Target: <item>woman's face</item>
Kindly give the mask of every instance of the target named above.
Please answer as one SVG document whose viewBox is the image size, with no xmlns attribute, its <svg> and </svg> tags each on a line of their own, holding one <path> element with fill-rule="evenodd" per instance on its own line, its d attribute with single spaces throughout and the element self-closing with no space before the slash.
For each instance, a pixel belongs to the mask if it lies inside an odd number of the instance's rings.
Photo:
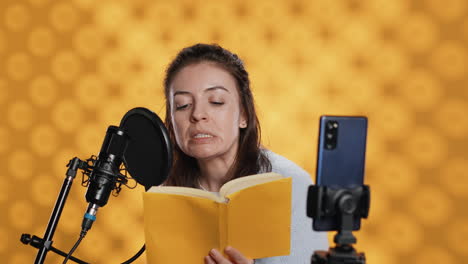
<svg viewBox="0 0 468 264">
<path fill-rule="evenodd" d="M 178 145 L 184 153 L 199 160 L 207 160 L 217 158 L 221 158 L 225 160 L 233 160 L 237 151 L 239 136 L 239 128 L 246 127 L 246 120 L 240 108 L 239 95 L 234 77 L 228 72 L 214 63 L 205 62 L 185 66 L 176 74 L 170 86 L 171 117 L 175 136 Z"/>
</svg>

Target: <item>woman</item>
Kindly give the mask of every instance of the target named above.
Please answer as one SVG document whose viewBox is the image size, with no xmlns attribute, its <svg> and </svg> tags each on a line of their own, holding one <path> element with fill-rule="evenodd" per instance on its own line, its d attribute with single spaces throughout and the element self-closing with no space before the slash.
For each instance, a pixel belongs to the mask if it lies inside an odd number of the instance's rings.
<svg viewBox="0 0 468 264">
<path fill-rule="evenodd" d="M 174 164 L 166 185 L 193 187 L 217 193 L 221 186 L 228 181 L 239 177 L 272 171 L 287 176 L 291 176 L 293 181 L 292 200 L 291 239 L 291 254 L 286 256 L 258 259 L 254 263 L 278 263 L 287 264 L 310 263 L 310 258 L 314 250 L 327 250 L 328 243 L 325 233 L 316 233 L 312 231 L 311 220 L 306 215 L 307 188 L 312 183 L 308 174 L 292 162 L 270 151 L 260 148 L 260 127 L 255 111 L 249 78 L 242 61 L 234 54 L 216 45 L 197 44 L 182 50 L 168 67 L 164 83 L 166 103 L 166 125 L 175 148 Z M 225 251 L 227 258 L 215 249 L 211 250 L 204 260 L 206 264 L 249 264 L 254 262 L 232 247 L 226 247 Z"/>
</svg>

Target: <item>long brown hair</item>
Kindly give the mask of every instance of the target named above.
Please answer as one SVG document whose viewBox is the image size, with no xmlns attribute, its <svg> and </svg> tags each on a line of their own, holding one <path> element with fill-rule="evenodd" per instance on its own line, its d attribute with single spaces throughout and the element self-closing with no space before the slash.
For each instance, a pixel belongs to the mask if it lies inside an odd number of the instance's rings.
<svg viewBox="0 0 468 264">
<path fill-rule="evenodd" d="M 262 151 L 260 142 L 261 134 L 259 122 L 255 110 L 254 101 L 250 86 L 250 82 L 248 74 L 241 59 L 235 54 L 215 44 L 198 44 L 182 49 L 175 58 L 168 66 L 164 82 L 164 86 L 166 105 L 166 116 L 165 121 L 173 146 L 174 162 L 168 178 L 164 185 L 176 186 L 197 187 L 197 180 L 200 176 L 199 168 L 196 159 L 185 154 L 176 143 L 173 125 L 171 119 L 170 90 L 170 86 L 176 74 L 183 68 L 189 65 L 205 62 L 213 62 L 220 66 L 228 72 L 235 78 L 239 95 L 241 111 L 244 112 L 247 118 L 247 127 L 240 130 L 238 149 L 235 160 L 228 173 L 232 173 L 234 179 L 240 177 L 258 173 L 271 171 L 271 163 Z"/>
</svg>

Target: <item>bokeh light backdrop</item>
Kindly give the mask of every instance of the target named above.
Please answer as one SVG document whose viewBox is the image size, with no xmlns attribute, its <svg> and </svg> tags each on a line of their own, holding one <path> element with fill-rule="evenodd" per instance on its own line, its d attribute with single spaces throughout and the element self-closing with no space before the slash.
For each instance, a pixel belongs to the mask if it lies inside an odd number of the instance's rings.
<svg viewBox="0 0 468 264">
<path fill-rule="evenodd" d="M 148 107 L 163 117 L 162 77 L 166 66 L 181 48 L 200 42 L 221 44 L 244 59 L 251 78 L 262 127 L 264 145 L 296 162 L 314 176 L 318 125 L 320 114 L 367 115 L 370 123 L 368 141 L 366 181 L 372 187 L 372 205 L 369 219 L 363 222 L 363 228 L 358 234 L 358 249 L 366 253 L 370 264 L 411 263 L 465 263 L 468 258 L 468 173 L 468 114 L 467 60 L 468 54 L 468 2 L 464 0 L 422 0 L 254 1 L 174 0 L 170 1 L 16 0 L 2 0 L 0 4 L 0 166 L 0 258 L 2 263 L 18 264 L 33 263 L 37 250 L 19 243 L 20 233 L 30 233 L 42 236 L 64 177 L 67 161 L 75 156 L 85 159 L 98 153 L 108 125 L 117 125 L 128 110 L 138 106 Z M 99 211 L 98 220 L 76 252 L 76 256 L 93 263 L 120 263 L 135 253 L 144 242 L 141 197 L 142 189 L 133 190 L 123 189 L 119 198 L 111 197 L 108 205 Z M 65 251 L 70 249 L 78 237 L 82 216 L 86 207 L 81 179 L 77 176 L 55 236 L 54 246 Z M 60 263 L 62 259 L 49 252 L 46 263 Z M 144 257 L 136 263 L 145 263 Z"/>
</svg>

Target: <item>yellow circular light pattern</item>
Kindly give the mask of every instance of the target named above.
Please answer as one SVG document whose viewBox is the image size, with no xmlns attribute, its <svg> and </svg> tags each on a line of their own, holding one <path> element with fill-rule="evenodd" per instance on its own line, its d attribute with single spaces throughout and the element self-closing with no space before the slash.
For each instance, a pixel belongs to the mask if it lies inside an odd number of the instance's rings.
<svg viewBox="0 0 468 264">
<path fill-rule="evenodd" d="M 444 192 L 440 191 L 439 188 L 420 186 L 422 187 L 417 188 L 420 190 L 415 191 L 415 198 L 409 201 L 409 205 L 410 211 L 414 212 L 419 219 L 421 223 L 438 227 L 449 222 L 448 216 L 452 215 L 452 208 L 451 201 Z"/>
<path fill-rule="evenodd" d="M 30 75 L 32 70 L 31 61 L 31 59 L 27 54 L 23 53 L 15 53 L 17 54 L 13 54 L 7 58 L 6 63 L 6 69 L 8 76 L 9 77 L 14 80 L 23 80 L 27 79 Z"/>
<path fill-rule="evenodd" d="M 59 138 L 55 128 L 49 125 L 38 125 L 31 131 L 31 135 L 30 144 L 32 150 L 38 155 L 42 157 L 50 157 L 54 152 L 58 146 L 58 142 Z"/>
<path fill-rule="evenodd" d="M 8 217 L 11 224 L 12 228 L 18 229 L 22 229 L 26 230 L 31 228 L 34 221 L 34 215 L 35 211 L 31 202 L 26 200 L 15 201 L 15 202 L 10 205 L 8 212 Z"/>
<path fill-rule="evenodd" d="M 391 219 L 391 222 L 387 224 L 387 226 L 384 225 L 380 226 L 376 235 L 378 237 L 377 241 L 382 240 L 385 244 L 385 248 L 389 249 L 389 251 L 395 252 L 398 254 L 409 254 L 413 252 L 413 249 L 417 248 L 424 241 L 423 238 L 424 232 L 422 228 L 419 223 L 415 222 L 410 215 L 403 215 L 403 212 L 391 212 L 387 219 Z"/>
<path fill-rule="evenodd" d="M 9 173 L 18 179 L 23 180 L 28 180 L 32 178 L 33 174 L 33 157 L 32 153 L 25 150 L 20 150 L 16 149 L 11 152 L 9 156 L 8 165 Z"/>
<path fill-rule="evenodd" d="M 447 100 L 441 104 L 436 113 L 436 121 L 438 126 L 449 136 L 463 140 L 468 133 L 468 120 L 466 117 L 466 113 L 468 113 L 468 106 L 466 103 L 467 100 L 462 98 L 462 99 L 456 98 L 458 99 L 451 99 Z"/>
<path fill-rule="evenodd" d="M 52 117 L 55 126 L 59 129 L 65 132 L 70 132 L 74 131 L 80 127 L 83 117 L 82 118 L 83 112 L 81 108 L 77 102 L 68 98 L 56 103 L 51 117 Z"/>
<path fill-rule="evenodd" d="M 438 41 L 439 34 L 436 21 L 429 15 L 424 13 L 416 13 L 404 20 L 399 25 L 401 28 L 401 38 L 404 43 L 406 48 L 410 51 L 418 54 L 430 51 Z"/>
<path fill-rule="evenodd" d="M 441 175 L 440 173 L 441 182 L 445 187 L 449 193 L 453 195 L 459 199 L 468 198 L 468 192 L 466 191 L 468 188 L 468 172 L 466 169 L 466 165 L 468 161 L 463 155 L 462 157 L 455 157 L 448 161 L 446 165 L 442 170 Z"/>
<path fill-rule="evenodd" d="M 30 81 L 29 94 L 32 102 L 38 106 L 44 107 L 49 106 L 54 103 L 57 97 L 58 89 L 56 82 L 49 76 L 43 75 L 35 78 Z"/>
<path fill-rule="evenodd" d="M 29 22 L 30 18 L 28 13 L 28 9 L 26 6 L 19 4 L 15 4 L 7 7 L 4 13 L 4 26 L 10 30 L 15 31 L 17 31 L 24 30 L 27 26 Z"/>
<path fill-rule="evenodd" d="M 99 126 L 95 124 L 84 124 L 80 126 L 80 131 L 76 134 L 75 139 L 75 145 L 77 150 L 81 153 L 92 153 L 95 151 L 96 147 L 102 145 L 103 136 L 102 135 L 106 133 L 106 128 L 103 126 Z"/>
<path fill-rule="evenodd" d="M 394 155 L 386 157 L 386 161 L 384 164 L 380 164 L 381 170 L 378 176 L 375 177 L 379 179 L 379 183 L 385 186 L 384 191 L 391 195 L 398 197 L 406 197 L 410 195 L 414 192 L 413 186 L 417 185 L 419 177 L 418 172 L 415 167 L 408 163 L 403 159 Z"/>
<path fill-rule="evenodd" d="M 460 263 L 455 260 L 455 259 L 448 249 L 441 248 L 437 247 L 428 247 L 426 252 L 420 252 L 416 254 L 416 257 L 415 262 L 420 263 L 436 263 L 453 264 Z"/>
<path fill-rule="evenodd" d="M 209 1 L 191 0 L 156 1 L 76 0 L 68 1 L 32 0 L 26 1 L 2 0 L 0 7 L 0 112 L 6 119 L 0 126 L 0 178 L 7 179 L 0 187 L 0 208 L 5 214 L 0 223 L 0 237 L 8 237 L 0 241 L 0 259 L 6 263 L 31 263 L 37 251 L 19 244 L 20 233 L 31 233 L 42 236 L 65 175 L 67 162 L 75 156 L 85 159 L 98 154 L 108 125 L 117 125 L 128 110 L 138 106 L 148 107 L 164 118 L 162 83 L 166 66 L 181 48 L 197 43 L 217 43 L 235 52 L 243 59 L 249 73 L 261 123 L 264 145 L 296 162 L 314 176 L 315 166 L 318 117 L 323 114 L 348 115 L 365 115 L 370 118 L 366 162 L 366 181 L 372 188 L 371 212 L 358 234 L 358 249 L 365 252 L 369 263 L 464 263 L 468 256 L 468 249 L 463 238 L 468 237 L 468 216 L 465 212 L 468 199 L 468 119 L 466 115 L 468 107 L 468 3 L 464 0 L 418 0 L 268 1 Z M 77 251 L 77 255 L 90 263 L 120 263 L 135 253 L 144 242 L 141 196 L 143 188 L 133 190 L 123 189 L 120 197 L 110 197 L 109 206 L 99 211 L 99 219 Z M 78 173 L 55 236 L 54 246 L 67 251 L 77 239 L 83 213 L 86 207 L 84 196 L 86 189 L 80 186 L 82 178 Z M 49 252 L 48 263 L 59 263 L 63 259 Z M 145 263 L 144 255 L 136 263 Z"/>
<path fill-rule="evenodd" d="M 104 102 L 107 96 L 107 87 L 101 78 L 97 75 L 93 74 L 93 75 L 82 76 L 77 83 L 75 92 L 76 96 L 79 101 L 84 107 L 92 109 L 101 102 Z"/>
<path fill-rule="evenodd" d="M 57 79 L 66 82 L 73 81 L 79 74 L 81 70 L 81 62 L 78 56 L 74 52 L 68 51 L 64 51 L 58 53 L 53 59 L 51 63 L 51 70 Z"/>
<path fill-rule="evenodd" d="M 418 69 L 418 70 L 409 71 L 407 75 L 402 84 L 395 87 L 403 98 L 406 99 L 408 104 L 416 110 L 423 111 L 431 110 L 433 108 L 437 107 L 442 99 L 444 89 L 441 86 L 438 80 L 429 72 L 425 70 Z M 415 91 L 418 91 L 416 96 Z"/>
<path fill-rule="evenodd" d="M 33 109 L 30 104 L 22 99 L 20 99 L 11 103 L 7 109 L 1 109 L 8 111 L 6 117 L 10 128 L 18 130 L 24 130 L 28 128 L 32 125 L 34 117 Z"/>
<path fill-rule="evenodd" d="M 443 77 L 449 80 L 458 80 L 462 79 L 466 77 L 467 69 L 467 62 L 468 56 L 466 52 L 466 49 L 462 43 L 450 42 L 446 42 L 444 43 L 440 43 L 438 47 L 434 51 L 433 55 L 431 58 L 432 65 L 435 71 Z"/>
<path fill-rule="evenodd" d="M 50 207 L 50 204 L 53 204 L 58 195 L 56 192 L 57 188 L 60 184 L 58 177 L 53 177 L 53 172 L 46 171 L 48 172 L 35 173 L 33 181 L 31 184 L 30 193 L 32 200 L 36 201 L 38 205 L 44 208 Z"/>
<path fill-rule="evenodd" d="M 82 56 L 86 58 L 93 58 L 93 56 L 97 56 L 102 50 L 103 46 L 106 41 L 106 38 L 100 34 L 100 33 L 94 26 L 85 24 L 78 29 L 73 39 L 73 45 L 76 51 Z"/>
<path fill-rule="evenodd" d="M 424 168 L 436 168 L 443 164 L 447 156 L 448 148 L 446 141 L 440 133 L 436 133 L 437 131 L 433 129 L 421 127 L 416 127 L 409 132 L 405 140 L 404 145 L 402 149 L 409 158 L 411 158 L 414 163 Z"/>
<path fill-rule="evenodd" d="M 73 29 L 77 24 L 79 22 L 78 19 L 77 11 L 75 7 L 65 2 L 61 3 L 58 3 L 51 8 L 50 15 L 50 21 L 52 25 L 56 30 L 61 31 L 69 31 Z"/>
<path fill-rule="evenodd" d="M 46 56 L 51 54 L 54 50 L 56 43 L 54 33 L 52 29 L 47 27 L 39 27 L 31 31 L 28 38 L 28 43 L 29 51 L 33 54 L 37 56 Z"/>
<path fill-rule="evenodd" d="M 463 17 L 466 15 L 468 5 L 467 5 L 466 1 L 462 0 L 450 0 L 441 2 L 437 0 L 427 0 L 427 5 L 432 13 L 439 17 L 442 21 L 454 21 Z"/>
<path fill-rule="evenodd" d="M 414 113 L 409 110 L 410 105 L 404 103 L 399 100 L 397 101 L 391 98 L 389 98 L 379 103 L 376 109 L 369 112 L 369 119 L 373 122 L 374 126 L 380 133 L 385 134 L 386 137 L 395 139 L 398 138 L 403 138 L 411 136 L 414 133 L 401 133 L 404 131 L 414 123 Z"/>
</svg>

